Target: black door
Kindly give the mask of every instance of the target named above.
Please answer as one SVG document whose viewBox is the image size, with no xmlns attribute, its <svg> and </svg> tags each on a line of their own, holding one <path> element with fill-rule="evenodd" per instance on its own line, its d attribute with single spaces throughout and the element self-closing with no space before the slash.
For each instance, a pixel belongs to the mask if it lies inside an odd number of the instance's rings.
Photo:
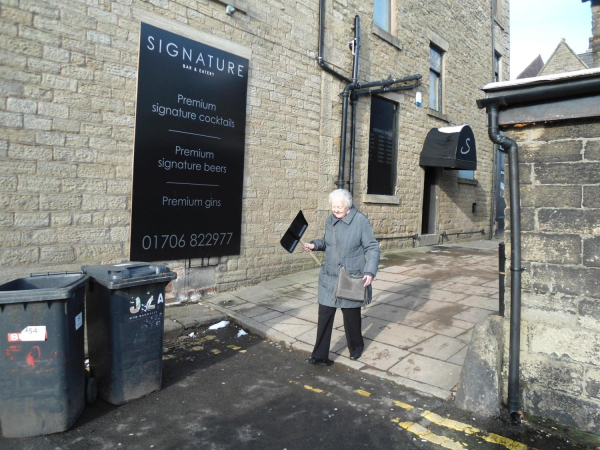
<svg viewBox="0 0 600 450">
<path fill-rule="evenodd" d="M 421 235 L 435 234 L 435 221 L 436 217 L 435 213 L 436 209 L 436 197 L 435 193 L 436 181 L 436 169 L 432 167 L 425 167 L 424 193 L 423 200 L 423 209 Z"/>
</svg>

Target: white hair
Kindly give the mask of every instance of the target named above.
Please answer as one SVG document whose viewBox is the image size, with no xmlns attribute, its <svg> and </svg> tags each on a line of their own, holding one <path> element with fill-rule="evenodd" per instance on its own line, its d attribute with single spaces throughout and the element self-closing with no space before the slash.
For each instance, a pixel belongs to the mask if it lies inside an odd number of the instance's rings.
<svg viewBox="0 0 600 450">
<path fill-rule="evenodd" d="M 353 203 L 352 197 L 349 191 L 345 189 L 336 189 L 329 194 L 329 202 L 330 206 L 334 201 L 343 201 L 349 210 Z"/>
</svg>

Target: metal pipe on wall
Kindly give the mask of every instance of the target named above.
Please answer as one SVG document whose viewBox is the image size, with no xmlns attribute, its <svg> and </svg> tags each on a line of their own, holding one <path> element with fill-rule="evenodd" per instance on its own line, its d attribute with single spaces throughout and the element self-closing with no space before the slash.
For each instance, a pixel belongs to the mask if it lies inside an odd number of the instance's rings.
<svg viewBox="0 0 600 450">
<path fill-rule="evenodd" d="M 372 82 L 362 83 L 358 82 L 360 44 L 360 17 L 355 15 L 353 50 L 354 54 L 352 80 L 345 76 L 335 71 L 323 59 L 324 41 L 325 15 L 325 0 L 319 0 L 319 29 L 318 56 L 317 60 L 320 67 L 327 72 L 348 83 L 342 93 L 343 100 L 342 107 L 342 115 L 339 168 L 338 179 L 335 183 L 339 189 L 344 187 L 347 131 L 348 107 L 349 98 L 352 94 L 351 156 L 350 161 L 350 172 L 349 189 L 353 194 L 354 178 L 354 168 L 356 141 L 355 137 L 356 125 L 356 111 L 359 95 L 412 89 L 419 86 L 420 82 L 412 85 L 391 87 L 390 86 L 397 83 L 422 79 L 420 74 L 399 78 L 392 78 L 391 75 L 388 79 Z M 382 88 L 369 91 L 370 87 L 382 87 Z"/>
<path fill-rule="evenodd" d="M 357 14 L 355 17 L 354 49 L 353 70 L 353 77 L 352 82 L 345 87 L 342 95 L 343 99 L 342 110 L 341 137 L 339 168 L 339 174 L 336 184 L 339 189 L 343 188 L 345 183 L 344 179 L 346 146 L 347 136 L 347 123 L 349 96 L 358 84 L 358 70 L 360 43 L 360 18 Z M 352 139 L 354 139 L 354 121 L 352 131 Z M 351 162 L 351 173 L 353 170 L 353 159 Z M 355 108 L 353 108 L 353 115 L 355 119 Z"/>
<path fill-rule="evenodd" d="M 357 95 L 370 95 L 380 93 L 400 91 L 413 89 L 420 86 L 421 82 L 420 81 L 414 84 L 399 86 L 386 86 L 382 88 L 370 90 L 356 90 L 353 92 Z M 419 74 L 410 77 L 416 77 L 413 79 L 420 79 L 422 76 Z"/>
<path fill-rule="evenodd" d="M 351 139 L 351 145 L 350 164 L 349 192 L 353 196 L 354 181 L 354 177 L 355 169 L 354 171 L 355 160 L 356 138 L 356 118 L 357 112 L 356 110 L 358 101 L 358 97 L 354 92 L 352 95 L 352 112 Z"/>
<path fill-rule="evenodd" d="M 521 275 L 523 270 L 521 266 L 521 227 L 518 156 L 518 147 L 516 142 L 501 134 L 499 130 L 498 113 L 499 103 L 503 101 L 501 97 L 495 99 L 496 103 L 489 102 L 490 99 L 485 99 L 488 113 L 488 134 L 491 141 L 508 149 L 509 163 L 510 192 L 511 242 L 511 304 L 509 356 L 508 401 L 509 414 L 513 423 L 521 423 L 521 418 L 519 408 L 519 382 L 520 348 L 521 302 Z M 483 102 L 477 101 L 479 108 Z"/>
<path fill-rule="evenodd" d="M 350 169 L 349 188 L 350 193 L 353 197 L 354 177 L 354 165 L 355 159 L 356 137 L 356 119 L 358 98 L 353 92 L 352 97 L 351 139 Z M 358 82 L 358 60 L 360 49 L 360 18 L 357 14 L 355 17 L 355 30 L 354 51 L 356 64 L 354 65 L 353 78 L 353 86 Z"/>
<path fill-rule="evenodd" d="M 506 263 L 505 248 L 505 243 L 501 242 L 499 245 L 499 315 L 504 318 L 505 312 L 505 267 Z"/>
<path fill-rule="evenodd" d="M 497 185 L 499 178 L 497 175 L 497 168 L 498 160 L 497 156 L 498 146 L 493 143 L 493 159 L 492 182 L 490 212 L 490 227 L 489 240 L 493 239 L 495 215 L 497 206 L 496 201 Z M 495 64 L 495 18 L 496 2 L 499 0 L 491 0 L 491 35 L 492 59 L 491 63 L 492 71 L 491 81 L 495 82 L 495 72 L 494 68 Z"/>
<path fill-rule="evenodd" d="M 325 0 L 320 0 L 319 9 L 319 33 L 318 52 L 318 56 L 317 61 L 320 67 L 327 72 L 335 76 L 341 80 L 347 83 L 351 83 L 352 80 L 345 76 L 337 72 L 332 68 L 325 62 L 323 57 L 324 41 L 324 29 L 325 11 L 324 4 Z"/>
</svg>

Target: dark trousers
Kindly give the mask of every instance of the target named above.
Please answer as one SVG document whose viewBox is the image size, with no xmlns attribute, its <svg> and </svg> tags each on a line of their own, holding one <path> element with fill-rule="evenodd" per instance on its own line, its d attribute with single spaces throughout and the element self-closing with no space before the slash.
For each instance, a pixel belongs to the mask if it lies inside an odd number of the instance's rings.
<svg viewBox="0 0 600 450">
<path fill-rule="evenodd" d="M 315 346 L 311 356 L 316 359 L 327 359 L 329 355 L 333 325 L 337 308 L 327 306 L 319 304 L 317 336 Z M 364 346 L 364 342 L 361 331 L 361 308 L 342 308 L 346 338 L 348 347 L 351 356 L 362 353 Z"/>
</svg>

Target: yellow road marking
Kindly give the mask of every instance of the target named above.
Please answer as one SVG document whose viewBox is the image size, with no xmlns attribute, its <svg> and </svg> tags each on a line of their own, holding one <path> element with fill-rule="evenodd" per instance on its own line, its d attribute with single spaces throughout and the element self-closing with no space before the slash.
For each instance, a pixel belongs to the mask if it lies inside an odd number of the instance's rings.
<svg viewBox="0 0 600 450">
<path fill-rule="evenodd" d="M 414 407 L 411 405 L 398 401 L 394 401 L 394 403 L 395 405 L 404 409 L 408 411 L 412 410 Z"/>
<path fill-rule="evenodd" d="M 246 350 L 240 350 L 239 353 L 245 353 L 248 351 Z"/>
<path fill-rule="evenodd" d="M 502 436 L 492 433 L 487 433 L 473 426 L 450 419 L 442 417 L 430 411 L 424 411 L 421 415 L 431 422 L 441 426 L 463 432 L 467 434 L 472 434 L 488 442 L 501 445 L 510 450 L 526 450 L 530 448 L 526 445 Z"/>
<path fill-rule="evenodd" d="M 314 388 L 310 386 L 306 385 L 302 386 L 306 389 L 316 393 L 323 393 L 324 391 L 322 389 Z"/>
<path fill-rule="evenodd" d="M 216 355 L 221 353 L 221 351 L 217 349 L 212 349 L 211 352 Z"/>
<path fill-rule="evenodd" d="M 241 347 L 233 345 L 229 345 L 226 347 L 234 350 L 238 350 L 242 348 Z"/>
<path fill-rule="evenodd" d="M 442 417 L 430 411 L 426 411 L 420 415 L 431 422 L 441 426 L 470 434 L 480 433 L 480 430 L 468 424 L 466 424 L 450 419 Z"/>
<path fill-rule="evenodd" d="M 527 445 L 520 443 L 499 435 L 493 433 L 489 433 L 486 435 L 479 435 L 477 436 L 488 442 L 501 445 L 505 447 L 510 450 L 526 450 L 530 448 Z"/>
<path fill-rule="evenodd" d="M 412 422 L 401 422 L 397 421 L 398 425 L 403 428 L 421 438 L 445 448 L 453 450 L 461 450 L 465 448 L 459 443 L 449 438 L 444 436 L 436 435 L 426 428 L 416 423 Z"/>
<path fill-rule="evenodd" d="M 196 346 L 189 349 L 192 351 L 199 351 L 204 350 L 204 347 L 202 346 Z"/>
<path fill-rule="evenodd" d="M 469 424 L 462 423 L 455 420 L 443 417 L 430 411 L 417 408 L 422 411 L 421 416 L 430 422 L 443 427 L 464 433 L 468 435 L 473 435 L 490 443 L 500 445 L 509 450 L 526 450 L 531 448 L 526 445 L 502 436 L 492 433 L 487 433 Z M 393 423 L 397 423 L 399 426 L 423 439 L 451 450 L 459 450 L 464 449 L 469 446 L 465 443 L 457 442 L 447 437 L 435 434 L 421 425 L 414 422 L 400 422 L 399 417 L 391 420 Z M 324 393 L 325 391 L 314 387 L 302 384 L 296 381 L 290 380 L 289 383 L 300 385 L 306 389 L 316 393 Z M 395 405 L 407 411 L 412 411 L 415 407 L 409 404 L 398 401 L 393 401 Z M 354 391 L 358 394 L 367 397 L 371 396 L 370 392 L 358 389 Z"/>
</svg>

